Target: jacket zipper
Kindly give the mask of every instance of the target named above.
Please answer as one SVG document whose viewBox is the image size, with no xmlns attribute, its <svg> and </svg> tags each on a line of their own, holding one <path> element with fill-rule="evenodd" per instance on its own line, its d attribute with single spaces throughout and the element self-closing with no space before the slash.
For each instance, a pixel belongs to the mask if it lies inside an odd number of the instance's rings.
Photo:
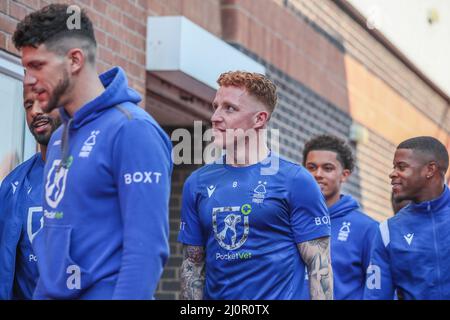
<svg viewBox="0 0 450 320">
<path fill-rule="evenodd" d="M 429 203 L 427 207 L 428 212 L 431 214 L 433 229 L 434 245 L 436 257 L 437 265 L 437 282 L 439 294 L 439 298 L 438 299 L 442 300 L 441 291 L 441 277 L 440 264 L 439 253 L 437 244 L 436 233 L 436 228 L 434 216 L 433 212 L 431 212 L 431 204 Z"/>
</svg>

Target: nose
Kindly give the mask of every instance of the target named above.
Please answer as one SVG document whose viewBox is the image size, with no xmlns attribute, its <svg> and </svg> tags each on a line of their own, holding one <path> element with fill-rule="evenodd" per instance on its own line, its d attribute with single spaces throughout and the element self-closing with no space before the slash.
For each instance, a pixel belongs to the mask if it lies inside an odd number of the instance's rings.
<svg viewBox="0 0 450 320">
<path fill-rule="evenodd" d="M 390 174 L 389 173 L 389 178 L 392 179 L 396 177 L 397 177 L 397 172 L 394 168 Z"/>
<path fill-rule="evenodd" d="M 33 104 L 30 109 L 30 114 L 32 118 L 33 119 L 37 117 L 38 115 L 42 115 L 44 113 L 41 108 L 38 100 L 34 100 Z"/>
<path fill-rule="evenodd" d="M 213 123 L 217 123 L 223 121 L 223 118 L 220 111 L 219 112 L 219 108 L 217 108 L 214 112 L 212 116 L 211 117 L 211 122 Z"/>
<path fill-rule="evenodd" d="M 27 72 L 25 72 L 24 83 L 24 85 L 34 85 L 37 81 L 37 80 L 34 76 L 33 77 L 31 73 Z"/>
<path fill-rule="evenodd" d="M 323 172 L 321 168 L 316 168 L 318 169 L 314 170 L 313 174 L 312 172 L 314 178 L 317 180 L 321 180 L 323 177 Z"/>
</svg>

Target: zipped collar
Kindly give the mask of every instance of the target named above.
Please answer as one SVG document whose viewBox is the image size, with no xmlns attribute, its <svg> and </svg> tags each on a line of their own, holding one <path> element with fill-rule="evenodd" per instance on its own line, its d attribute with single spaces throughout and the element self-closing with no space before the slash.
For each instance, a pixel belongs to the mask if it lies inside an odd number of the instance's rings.
<svg viewBox="0 0 450 320">
<path fill-rule="evenodd" d="M 429 201 L 425 201 L 420 203 L 413 203 L 413 202 L 408 205 L 408 209 L 413 211 L 416 212 L 428 213 L 432 211 L 435 212 L 439 211 L 444 208 L 448 206 L 450 206 L 450 193 L 449 189 L 447 185 L 445 185 L 443 191 L 439 197 L 435 199 Z"/>
</svg>

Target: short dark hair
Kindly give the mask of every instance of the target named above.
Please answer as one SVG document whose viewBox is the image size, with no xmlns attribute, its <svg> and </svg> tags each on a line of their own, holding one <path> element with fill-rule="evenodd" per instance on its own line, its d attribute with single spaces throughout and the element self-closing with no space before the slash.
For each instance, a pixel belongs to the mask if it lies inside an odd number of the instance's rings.
<svg viewBox="0 0 450 320">
<path fill-rule="evenodd" d="M 303 152 L 303 165 L 305 165 L 307 156 L 309 152 L 314 151 L 330 151 L 336 153 L 336 158 L 341 164 L 343 168 L 348 170 L 353 171 L 354 167 L 354 159 L 353 154 L 351 148 L 344 140 L 332 135 L 321 135 L 314 137 L 306 143 Z"/>
<path fill-rule="evenodd" d="M 94 33 L 94 29 L 91 21 L 87 15 L 85 10 L 80 10 L 80 23 L 79 28 L 68 28 L 68 20 L 72 17 L 73 13 L 67 4 L 51 4 L 27 15 L 23 20 L 18 23 L 12 39 L 15 47 L 19 50 L 27 46 L 37 47 L 44 43 L 48 49 L 58 54 L 62 55 L 75 46 L 80 45 L 87 53 L 87 59 L 91 64 L 95 63 L 95 54 L 97 45 Z M 74 40 L 80 41 L 74 44 Z"/>
<path fill-rule="evenodd" d="M 430 136 L 421 136 L 417 137 L 411 138 L 402 142 L 398 145 L 397 149 L 410 149 L 414 151 L 419 152 L 430 159 L 429 161 L 435 161 L 441 171 L 444 175 L 447 171 L 449 164 L 449 155 L 447 150 L 445 146 L 438 140 Z"/>
</svg>

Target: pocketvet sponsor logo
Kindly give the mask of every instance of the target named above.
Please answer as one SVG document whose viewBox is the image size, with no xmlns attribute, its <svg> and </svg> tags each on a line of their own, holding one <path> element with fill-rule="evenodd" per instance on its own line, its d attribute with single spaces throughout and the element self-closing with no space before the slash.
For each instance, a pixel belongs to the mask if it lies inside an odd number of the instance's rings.
<svg viewBox="0 0 450 320">
<path fill-rule="evenodd" d="M 252 254 L 249 252 L 238 252 L 234 253 L 230 252 L 224 254 L 217 252 L 216 253 L 216 260 L 247 260 L 252 258 Z"/>
<path fill-rule="evenodd" d="M 44 210 L 44 216 L 48 219 L 62 219 L 63 217 L 63 212 L 59 212 L 51 211 Z"/>
</svg>

